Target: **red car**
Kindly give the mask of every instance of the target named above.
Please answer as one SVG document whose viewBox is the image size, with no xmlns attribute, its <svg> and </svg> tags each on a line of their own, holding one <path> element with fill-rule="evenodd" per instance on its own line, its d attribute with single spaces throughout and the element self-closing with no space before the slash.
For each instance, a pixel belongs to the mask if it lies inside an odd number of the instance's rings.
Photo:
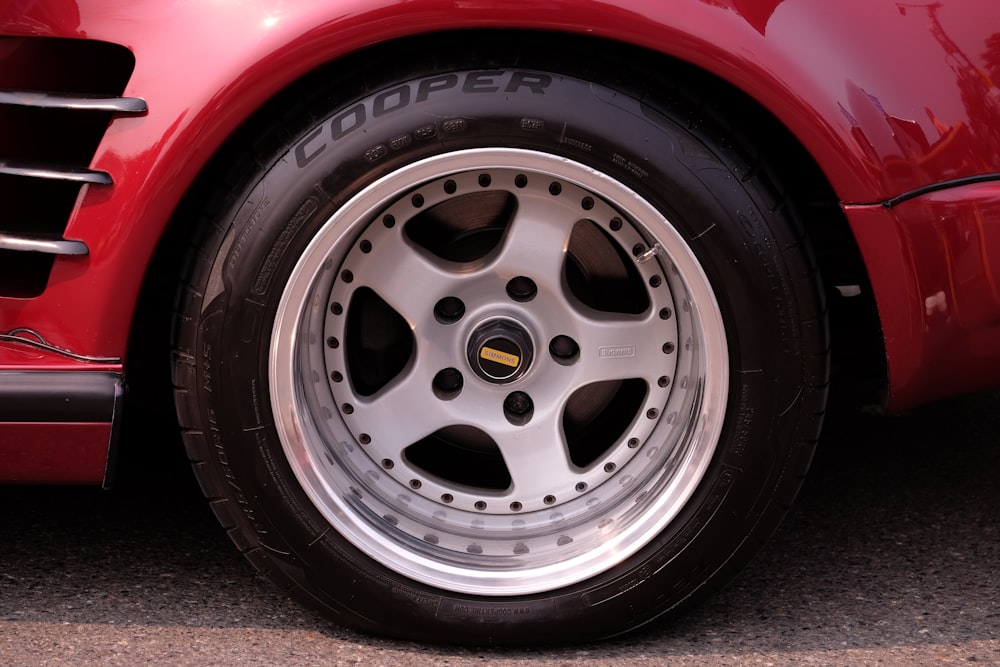
<svg viewBox="0 0 1000 667">
<path fill-rule="evenodd" d="M 888 410 L 1000 385 L 1000 9 L 995 0 L 539 0 L 242 0 L 7 0 L 0 13 L 0 481 L 106 484 L 131 383 L 171 385 L 187 454 L 219 520 L 253 565 L 298 598 L 352 627 L 413 639 L 508 644 L 597 639 L 638 628 L 727 579 L 774 529 L 807 472 L 830 393 L 872 386 Z"/>
</svg>

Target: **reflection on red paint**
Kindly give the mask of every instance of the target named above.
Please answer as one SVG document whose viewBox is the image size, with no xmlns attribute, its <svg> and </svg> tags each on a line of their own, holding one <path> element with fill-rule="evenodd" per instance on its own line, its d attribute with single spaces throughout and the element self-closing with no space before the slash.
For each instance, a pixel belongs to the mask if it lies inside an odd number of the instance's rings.
<svg viewBox="0 0 1000 667">
<path fill-rule="evenodd" d="M 891 193 L 899 194 L 937 182 L 975 174 L 993 172 L 1000 161 L 1000 89 L 996 84 L 1000 70 L 1000 34 L 991 35 L 986 42 L 986 50 L 982 55 L 983 67 L 950 36 L 940 17 L 941 3 L 921 4 L 897 3 L 901 16 L 918 21 L 926 15 L 927 29 L 941 50 L 954 79 L 967 117 L 950 124 L 942 120 L 929 105 L 923 110 L 938 136 L 929 139 L 917 118 L 906 118 L 887 110 L 878 95 L 848 84 L 848 106 L 841 104 L 840 108 L 850 124 L 851 132 L 864 155 L 884 171 L 884 182 Z M 883 137 L 855 117 L 871 112 L 880 114 L 888 131 Z M 884 137 L 891 137 L 891 145 L 885 141 Z"/>
<path fill-rule="evenodd" d="M 786 0 L 700 0 L 707 4 L 732 10 L 743 18 L 756 30 L 762 35 L 766 35 L 766 27 L 777 6 Z"/>
</svg>

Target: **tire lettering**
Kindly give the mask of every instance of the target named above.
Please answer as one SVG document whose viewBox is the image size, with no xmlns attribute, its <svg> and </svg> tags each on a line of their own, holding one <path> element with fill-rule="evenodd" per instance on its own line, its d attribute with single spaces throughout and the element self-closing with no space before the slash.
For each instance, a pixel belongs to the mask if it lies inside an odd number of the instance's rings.
<svg viewBox="0 0 1000 667">
<path fill-rule="evenodd" d="M 440 604 L 440 598 L 424 595 L 417 591 L 406 588 L 389 578 L 375 572 L 359 561 L 338 550 L 338 558 L 344 561 L 353 570 L 370 581 L 374 582 L 382 589 L 390 592 L 393 596 L 407 600 L 413 605 L 434 608 Z M 324 536 L 320 535 L 317 541 Z"/>
<path fill-rule="evenodd" d="M 202 346 L 201 357 L 201 387 L 204 392 L 209 393 L 213 393 L 213 359 L 211 343 L 206 341 Z"/>
<path fill-rule="evenodd" d="M 402 135 L 389 140 L 389 147 L 393 150 L 400 150 L 409 146 L 412 144 L 412 138 L 408 135 Z"/>
<path fill-rule="evenodd" d="M 742 457 L 746 450 L 753 432 L 753 426 L 756 410 L 750 406 L 750 394 L 751 388 L 747 383 L 742 386 L 740 397 L 740 406 L 736 413 L 740 416 L 733 441 L 734 443 L 732 452 L 735 457 Z"/>
<path fill-rule="evenodd" d="M 319 207 L 319 197 L 309 197 L 303 202 L 276 239 L 259 269 L 252 288 L 253 293 L 259 296 L 265 295 L 269 288 L 274 274 L 284 253 L 301 228 Z"/>
<path fill-rule="evenodd" d="M 342 138 L 352 131 L 362 126 L 367 119 L 365 107 L 363 103 L 359 103 L 334 118 L 331 124 L 331 131 L 332 139 L 336 141 Z M 345 126 L 345 121 L 351 121 L 353 118 L 353 123 Z"/>
<path fill-rule="evenodd" d="M 416 98 L 416 102 L 423 102 L 427 100 L 432 92 L 437 92 L 458 86 L 458 76 L 454 73 L 421 80 L 419 84 Z"/>
<path fill-rule="evenodd" d="M 500 88 L 493 79 L 497 77 L 502 76 L 503 72 L 499 71 L 488 71 L 486 72 L 472 72 L 467 75 L 462 90 L 467 93 L 488 92 L 498 92 Z"/>
<path fill-rule="evenodd" d="M 322 127 L 318 127 L 310 132 L 302 142 L 297 145 L 294 152 L 298 168 L 304 167 L 326 149 L 326 143 L 321 144 L 314 150 L 310 152 L 308 145 L 321 135 L 322 131 Z"/>
<path fill-rule="evenodd" d="M 244 225 L 241 233 L 230 252 L 228 257 L 227 264 L 230 271 L 234 270 L 238 260 L 244 249 L 249 243 L 258 223 L 261 219 L 270 202 L 269 198 L 265 195 L 261 199 L 252 212 Z M 237 221 L 241 213 L 253 203 L 251 199 L 248 199 L 247 203 L 237 216 Z"/>
<path fill-rule="evenodd" d="M 542 95 L 553 82 L 553 78 L 548 74 L 520 71 L 483 70 L 464 73 L 461 78 L 457 73 L 442 74 L 395 86 L 357 103 L 327 121 L 328 133 L 325 139 L 322 127 L 310 130 L 294 148 L 292 153 L 299 168 L 304 168 L 325 151 L 331 141 L 336 142 L 364 126 L 371 118 L 380 118 L 429 100 L 433 95 L 458 88 L 464 93 L 509 93 L 527 92 L 533 95 Z M 390 140 L 390 148 L 394 150 L 405 147 L 409 141 L 431 139 L 439 132 L 450 133 L 466 130 L 467 124 L 464 119 L 444 120 L 439 129 L 436 125 L 425 125 L 413 131 L 412 135 L 398 136 Z M 365 158 L 372 162 L 384 158 L 387 147 L 381 144 L 366 152 Z M 544 121 L 532 119 L 526 122 L 537 124 L 523 129 L 544 129 Z"/>
<path fill-rule="evenodd" d="M 546 89 L 552 82 L 552 77 L 545 74 L 541 74 L 516 71 L 512 73 L 511 78 L 505 90 L 508 93 L 516 93 L 520 87 L 527 87 L 534 94 L 544 94 Z"/>
<path fill-rule="evenodd" d="M 615 165 L 628 171 L 637 177 L 643 180 L 646 180 L 648 176 L 648 172 L 638 165 L 624 157 L 614 152 L 612 159 Z"/>
<path fill-rule="evenodd" d="M 562 141 L 565 145 L 573 147 L 589 152 L 593 152 L 593 147 L 591 144 L 569 137 L 563 136 Z"/>
<path fill-rule="evenodd" d="M 463 119 L 453 119 L 442 122 L 442 130 L 448 134 L 453 134 L 459 132 L 464 131 L 466 127 L 466 121 Z"/>
<path fill-rule="evenodd" d="M 437 132 L 435 125 L 427 125 L 416 129 L 413 134 L 419 140 L 426 140 L 435 137 Z"/>
<path fill-rule="evenodd" d="M 373 117 L 377 118 L 391 112 L 408 106 L 410 102 L 410 87 L 407 85 L 402 85 L 385 92 L 381 93 L 374 98 L 373 105 Z"/>
<path fill-rule="evenodd" d="M 259 426 L 264 423 L 262 416 L 263 410 L 262 410 L 259 392 L 258 380 L 255 378 L 251 380 L 250 392 L 251 402 L 256 424 Z"/>
<path fill-rule="evenodd" d="M 388 150 L 384 145 L 380 144 L 367 150 L 364 155 L 366 160 L 370 162 L 374 162 L 379 160 L 388 154 Z"/>
<path fill-rule="evenodd" d="M 450 608 L 452 612 L 459 615 L 481 617 L 507 617 L 531 615 L 532 611 L 530 607 L 504 606 L 479 606 L 455 604 Z"/>
</svg>

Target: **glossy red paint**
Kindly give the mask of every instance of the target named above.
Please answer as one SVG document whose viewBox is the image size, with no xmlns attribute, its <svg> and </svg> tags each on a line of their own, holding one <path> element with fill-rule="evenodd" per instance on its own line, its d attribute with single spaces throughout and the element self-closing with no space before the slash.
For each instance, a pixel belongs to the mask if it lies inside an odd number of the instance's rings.
<svg viewBox="0 0 1000 667">
<path fill-rule="evenodd" d="M 13 0 L 0 9 L 0 34 L 98 39 L 125 45 L 136 55 L 136 68 L 124 94 L 144 98 L 150 107 L 144 116 L 116 118 L 98 149 L 92 165 L 113 175 L 114 188 L 88 187 L 80 197 L 66 234 L 89 245 L 88 257 L 58 257 L 45 293 L 34 299 L 0 298 L 0 331 L 29 326 L 56 346 L 82 354 L 124 358 L 139 288 L 149 260 L 178 203 L 215 151 L 256 109 L 307 72 L 368 48 L 390 48 L 394 39 L 448 30 L 511 29 L 570 34 L 582 39 L 626 42 L 697 66 L 749 94 L 781 121 L 813 156 L 840 199 L 868 264 L 885 336 L 894 407 L 996 383 L 999 346 L 988 343 L 996 333 L 996 209 L 989 186 L 920 198 L 887 209 L 879 204 L 910 191 L 952 179 L 1000 173 L 1000 17 L 994 0 L 956 0 L 935 3 L 805 0 L 573 0 L 491 2 L 484 0 L 305 0 L 293 3 L 270 0 L 110 2 L 106 0 Z M 68 362 L 48 354 L 31 360 L 0 345 L 0 367 L 62 369 Z M 927 310 L 927 299 L 944 291 L 947 311 Z M 950 368 L 968 371 L 949 375 L 938 370 L 945 347 Z"/>
<path fill-rule="evenodd" d="M 889 360 L 893 405 L 898 409 L 959 393 L 997 386 L 1000 371 L 1000 186 L 996 181 L 930 193 L 890 208 L 881 206 L 845 207 L 866 259 L 880 309 Z"/>
<path fill-rule="evenodd" d="M 0 431 L 0 483 L 36 483 L 97 485 L 104 481 L 112 430 L 112 423 L 4 423 Z"/>
</svg>

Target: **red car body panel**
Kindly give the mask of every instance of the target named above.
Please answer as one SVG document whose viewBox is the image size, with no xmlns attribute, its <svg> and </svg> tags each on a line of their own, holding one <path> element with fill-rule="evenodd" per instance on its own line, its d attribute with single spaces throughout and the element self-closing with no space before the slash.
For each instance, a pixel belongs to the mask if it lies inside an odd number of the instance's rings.
<svg viewBox="0 0 1000 667">
<path fill-rule="evenodd" d="M 111 370 L 122 374 L 134 311 L 147 265 L 182 197 L 220 146 L 249 116 L 294 81 L 317 68 L 367 48 L 388 48 L 392 40 L 439 31 L 513 29 L 577 35 L 592 40 L 599 54 L 601 39 L 628 43 L 698 66 L 737 87 L 769 110 L 809 151 L 840 200 L 865 261 L 880 314 L 889 371 L 890 407 L 900 408 L 954 393 L 1000 384 L 1000 10 L 994 0 L 952 0 L 932 4 L 844 0 L 277 0 L 175 3 L 172 0 L 15 0 L 0 10 L 0 35 L 77 38 L 119 43 L 132 51 L 137 62 L 124 94 L 147 100 L 148 112 L 139 116 L 115 117 L 95 154 L 92 167 L 114 177 L 114 187 L 84 186 L 64 237 L 86 243 L 88 256 L 58 256 L 45 291 L 35 298 L 0 297 L 0 334 L 24 327 L 43 334 L 48 344 L 81 355 L 121 359 L 96 365 L 0 341 L 0 370 Z M 41 463 L 17 465 L 17 478 L 62 481 L 73 477 Z M 103 470 L 105 447 L 76 446 L 79 470 Z M 0 453 L 18 449 L 15 428 L 0 441 Z M 0 479 L 11 478 L 11 465 L 0 459 Z M 21 449 L 36 447 L 40 438 L 27 437 Z"/>
<path fill-rule="evenodd" d="M 866 261 L 882 320 L 892 384 L 892 405 L 901 408 L 960 393 L 996 387 L 1000 372 L 1000 183 L 992 182 L 929 193 L 891 208 L 883 206 L 849 206 L 845 208 Z"/>
<path fill-rule="evenodd" d="M 108 443 L 111 439 L 113 426 L 110 422 L 104 423 L 71 422 L 65 423 L 14 423 L 4 423 L 0 433 L 0 451 L 3 455 L 1 479 L 6 482 L 37 482 L 57 484 L 79 484 L 96 485 L 107 480 Z"/>
</svg>

